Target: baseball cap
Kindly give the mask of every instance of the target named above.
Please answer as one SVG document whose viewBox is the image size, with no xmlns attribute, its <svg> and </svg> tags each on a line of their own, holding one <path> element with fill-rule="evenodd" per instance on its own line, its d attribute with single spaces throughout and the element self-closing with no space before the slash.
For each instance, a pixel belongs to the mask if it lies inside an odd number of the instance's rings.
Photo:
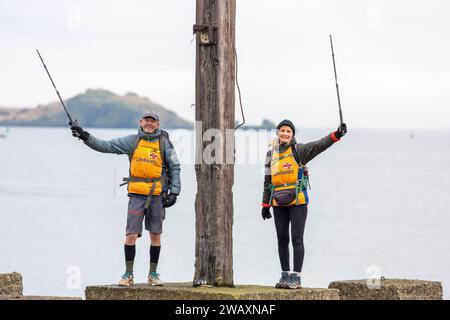
<svg viewBox="0 0 450 320">
<path fill-rule="evenodd" d="M 152 112 L 147 112 L 149 113 L 145 113 L 142 117 L 142 119 L 145 118 L 149 117 L 153 118 L 158 121 L 159 121 L 159 117 L 156 113 Z"/>
</svg>

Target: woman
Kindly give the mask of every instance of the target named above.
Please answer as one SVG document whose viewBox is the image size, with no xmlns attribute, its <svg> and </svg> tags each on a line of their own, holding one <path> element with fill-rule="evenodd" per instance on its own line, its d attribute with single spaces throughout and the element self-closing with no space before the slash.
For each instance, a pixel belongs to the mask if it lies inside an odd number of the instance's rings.
<svg viewBox="0 0 450 320">
<path fill-rule="evenodd" d="M 274 217 L 278 243 L 278 252 L 281 265 L 281 278 L 275 287 L 280 288 L 296 289 L 301 287 L 301 273 L 304 255 L 303 235 L 307 214 L 308 197 L 307 193 L 308 183 L 308 175 L 305 167 L 307 163 L 340 139 L 347 131 L 345 123 L 341 124 L 337 130 L 319 140 L 304 144 L 295 142 L 295 128 L 292 122 L 288 120 L 282 120 L 277 127 L 277 136 L 266 156 L 264 188 L 262 206 L 262 216 L 264 220 L 271 218 L 270 207 L 273 206 Z M 290 271 L 289 250 L 289 224 L 291 224 L 291 233 L 294 261 L 293 272 Z"/>
</svg>

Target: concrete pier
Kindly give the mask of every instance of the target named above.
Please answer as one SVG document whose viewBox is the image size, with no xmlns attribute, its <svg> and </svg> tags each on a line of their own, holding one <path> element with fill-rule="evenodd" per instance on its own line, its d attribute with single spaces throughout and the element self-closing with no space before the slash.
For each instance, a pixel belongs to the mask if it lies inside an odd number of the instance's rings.
<svg viewBox="0 0 450 320">
<path fill-rule="evenodd" d="M 20 273 L 15 272 L 13 273 L 0 274 L 0 296 L 4 296 L 8 295 L 15 296 L 21 296 L 23 292 L 23 290 L 22 277 Z"/>
<path fill-rule="evenodd" d="M 286 289 L 277 289 L 272 286 L 242 285 L 237 285 L 233 287 L 217 287 L 209 286 L 193 287 L 191 283 L 167 283 L 161 287 L 154 287 L 143 284 L 137 284 L 132 287 L 120 287 L 116 285 L 88 286 L 85 291 L 86 300 L 443 300 L 443 288 L 441 282 L 409 279 L 381 279 L 376 281 L 362 280 L 335 281 L 330 283 L 328 288 L 305 288 L 292 290 Z M 81 300 L 81 297 L 27 296 L 23 296 L 23 286 L 21 273 L 15 273 L 0 274 L 0 300 Z"/>
<path fill-rule="evenodd" d="M 180 300 L 339 300 L 339 293 L 337 289 L 315 288 L 305 288 L 293 290 L 283 289 L 277 289 L 273 287 L 266 286 L 246 285 L 238 285 L 234 287 L 219 287 L 205 286 L 194 288 L 191 283 L 167 283 L 161 287 L 152 287 L 145 284 L 137 284 L 132 287 L 119 287 L 115 285 L 101 286 L 88 286 L 85 292 L 86 300 Z"/>
<path fill-rule="evenodd" d="M 404 279 L 386 279 L 377 281 L 365 280 L 337 281 L 329 283 L 329 288 L 339 290 L 341 300 L 443 300 L 443 292 L 442 283 L 435 281 L 412 280 Z"/>
<path fill-rule="evenodd" d="M 0 300 L 81 300 L 81 297 L 66 297 L 44 296 L 23 296 L 23 289 L 22 274 L 15 272 L 12 273 L 0 274 Z"/>
</svg>

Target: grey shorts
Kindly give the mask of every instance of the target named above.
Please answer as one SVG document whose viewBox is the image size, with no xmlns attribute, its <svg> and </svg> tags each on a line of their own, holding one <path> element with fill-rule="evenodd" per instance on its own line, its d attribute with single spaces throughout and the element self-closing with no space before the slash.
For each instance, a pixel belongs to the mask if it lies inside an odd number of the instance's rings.
<svg viewBox="0 0 450 320">
<path fill-rule="evenodd" d="M 152 196 L 150 204 L 146 214 L 144 214 L 144 208 L 146 200 L 136 197 L 131 196 L 129 199 L 127 221 L 126 231 L 126 235 L 131 234 L 137 234 L 140 238 L 142 234 L 143 222 L 145 217 L 145 229 L 150 232 L 158 234 L 162 233 L 162 225 L 165 218 L 165 209 L 162 204 L 162 195 Z"/>
</svg>

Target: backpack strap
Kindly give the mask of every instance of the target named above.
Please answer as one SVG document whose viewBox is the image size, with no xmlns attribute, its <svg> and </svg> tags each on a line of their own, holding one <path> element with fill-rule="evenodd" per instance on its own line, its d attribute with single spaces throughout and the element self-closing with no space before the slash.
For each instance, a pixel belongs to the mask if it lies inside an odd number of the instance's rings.
<svg viewBox="0 0 450 320">
<path fill-rule="evenodd" d="M 137 148 L 141 139 L 139 134 L 137 134 L 133 143 L 133 145 L 130 152 L 129 157 L 130 163 L 131 161 L 131 160 L 135 151 Z"/>
<path fill-rule="evenodd" d="M 163 170 L 167 167 L 165 161 L 165 154 L 166 142 L 168 139 L 168 134 L 166 131 L 162 130 L 161 129 L 161 134 L 159 138 L 159 145 Z"/>
<path fill-rule="evenodd" d="M 301 162 L 299 158 L 297 146 L 296 144 L 295 146 L 291 146 L 293 155 L 295 160 L 296 160 L 297 164 L 301 167 L 302 171 L 302 176 L 300 180 L 300 190 L 307 189 L 309 188 L 311 190 L 310 182 L 309 179 L 309 175 L 305 176 L 305 170 L 307 170 L 306 166 L 304 166 Z"/>
<path fill-rule="evenodd" d="M 160 149 L 162 164 L 162 172 L 163 180 L 162 178 L 163 189 L 165 189 L 165 193 L 167 193 L 170 187 L 171 181 L 170 171 L 166 168 L 168 168 L 165 157 L 165 151 L 168 146 L 173 147 L 173 146 L 169 138 L 169 135 L 167 131 L 161 130 L 161 134 L 159 139 L 160 143 Z"/>
<path fill-rule="evenodd" d="M 299 158 L 297 147 L 297 145 L 293 145 L 295 146 L 291 146 L 293 156 L 298 165 L 302 168 L 304 167 Z"/>
</svg>

